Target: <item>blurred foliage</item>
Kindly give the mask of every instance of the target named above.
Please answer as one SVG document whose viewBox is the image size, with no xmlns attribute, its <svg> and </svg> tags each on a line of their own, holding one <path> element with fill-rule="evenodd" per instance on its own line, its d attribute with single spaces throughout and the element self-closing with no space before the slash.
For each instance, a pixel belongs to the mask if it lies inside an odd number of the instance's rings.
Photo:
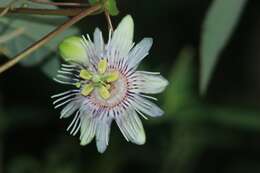
<svg viewBox="0 0 260 173">
<path fill-rule="evenodd" d="M 217 62 L 217 58 L 218 58 L 222 50 L 228 42 L 235 27 L 238 22 L 239 18 L 244 7 L 247 1 L 248 0 L 214 0 L 206 16 L 203 26 L 202 38 L 201 43 L 201 59 L 200 82 L 200 93 L 205 94 L 209 81 Z"/>
<path fill-rule="evenodd" d="M 246 2 L 246 0 L 191 0 L 178 1 L 174 0 L 152 2 L 148 0 L 138 1 L 121 1 L 109 0 L 110 14 L 118 14 L 117 4 L 123 16 L 112 18 L 114 25 L 126 14 L 132 14 L 135 20 L 136 41 L 145 36 L 153 36 L 155 41 L 151 53 L 142 66 L 145 70 L 160 71 L 168 79 L 170 83 L 165 92 L 159 95 L 158 105 L 162 106 L 165 111 L 165 115 L 159 118 L 143 121 L 147 135 L 147 143 L 143 146 L 137 146 L 126 142 L 116 126 L 112 124 L 110 145 L 105 153 L 101 155 L 97 153 L 94 142 L 85 147 L 81 147 L 77 138 L 69 135 L 65 129 L 71 120 L 59 121 L 59 111 L 53 109 L 50 96 L 64 90 L 64 86 L 58 85 L 42 74 L 42 69 L 48 77 L 54 75 L 59 65 L 59 59 L 56 53 L 58 44 L 65 36 L 91 33 L 96 26 L 100 27 L 103 31 L 107 31 L 105 20 L 103 15 L 91 17 L 63 33 L 21 63 L 22 67 L 18 66 L 0 77 L 0 173 L 28 173 L 32 172 L 45 173 L 82 173 L 89 172 L 93 173 L 148 172 L 200 173 L 204 172 L 219 173 L 260 172 L 259 157 L 260 114 L 259 101 L 260 94 L 259 65 L 259 43 L 255 39 L 259 37 L 260 1 L 254 0 Z M 0 18 L 0 50 L 4 51 L 5 55 L 0 57 L 0 62 L 6 61 L 27 47 L 65 21 L 66 17 L 50 17 L 22 15 L 10 15 Z M 39 4 L 17 1 L 16 6 L 27 6 L 37 8 Z M 0 6 L 9 4 L 10 0 L 1 0 Z M 254 88 L 248 83 L 249 78 L 253 79 Z M 208 87 L 207 95 L 202 98 L 199 93 L 205 93 Z M 249 73 L 254 66 L 256 74 Z M 16 36 L 16 31 L 23 31 Z M 49 5 L 43 8 L 54 8 Z M 98 1 L 90 0 L 92 4 Z M 73 2 L 87 2 L 77 0 Z M 215 66 L 219 58 L 219 65 Z"/>
<path fill-rule="evenodd" d="M 174 114 L 178 111 L 188 106 L 189 105 L 195 104 L 197 100 L 194 88 L 195 86 L 196 88 L 195 79 L 195 70 L 193 65 L 194 57 L 194 53 L 192 49 L 193 48 L 186 48 L 181 51 L 181 52 L 175 64 L 174 68 L 172 68 L 172 72 L 170 72 L 170 75 L 169 80 L 171 83 L 165 92 L 165 111 L 166 109 L 168 114 Z"/>
<path fill-rule="evenodd" d="M 0 17 L 0 47 L 5 50 L 4 53 L 6 56 L 11 58 L 30 46 L 37 41 L 63 23 L 69 18 L 61 16 L 47 16 L 33 15 L 35 16 L 17 14 L 10 16 Z M 71 28 L 62 33 L 57 36 L 42 48 L 33 53 L 27 58 L 21 62 L 22 65 L 27 66 L 32 66 L 39 65 L 43 68 L 43 72 L 52 78 L 55 74 L 55 70 L 56 72 L 59 67 L 59 61 L 57 51 L 57 46 L 66 36 L 75 35 L 80 35 L 79 29 L 75 27 L 71 27 Z M 11 8 L 18 7 L 23 7 L 25 3 L 27 8 L 36 8 L 57 9 L 56 7 L 47 5 L 41 5 L 28 1 L 22 0 L 24 1 L 18 1 Z M 5 0 L 0 2 L 0 6 L 3 6 L 3 4 L 7 4 L 13 2 L 10 0 Z"/>
</svg>

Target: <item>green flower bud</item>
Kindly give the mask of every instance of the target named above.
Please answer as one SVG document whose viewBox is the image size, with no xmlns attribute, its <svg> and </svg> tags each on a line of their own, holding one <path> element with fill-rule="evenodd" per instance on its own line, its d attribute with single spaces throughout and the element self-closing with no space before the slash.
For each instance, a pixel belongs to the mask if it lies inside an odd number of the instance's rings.
<svg viewBox="0 0 260 173">
<path fill-rule="evenodd" d="M 77 36 L 72 36 L 65 38 L 59 45 L 59 51 L 62 58 L 66 61 L 73 61 L 83 63 L 85 64 L 88 63 L 88 59 L 87 55 L 86 50 L 84 47 L 84 42 L 82 38 Z"/>
</svg>

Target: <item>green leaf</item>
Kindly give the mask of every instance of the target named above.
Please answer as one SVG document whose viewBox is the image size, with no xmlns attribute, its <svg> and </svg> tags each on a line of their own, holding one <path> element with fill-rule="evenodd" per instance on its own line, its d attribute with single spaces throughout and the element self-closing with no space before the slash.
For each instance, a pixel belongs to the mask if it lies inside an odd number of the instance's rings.
<svg viewBox="0 0 260 173">
<path fill-rule="evenodd" d="M 105 6 L 108 11 L 110 15 L 115 16 L 119 14 L 119 11 L 117 7 L 116 0 L 108 0 Z"/>
<path fill-rule="evenodd" d="M 8 6 L 11 5 L 13 7 L 17 7 L 22 5 L 27 1 L 25 0 L 16 1 L 14 0 L 1 0 L 0 5 L 2 7 Z"/>
<path fill-rule="evenodd" d="M 88 2 L 92 5 L 97 4 L 95 3 L 99 3 L 99 0 L 88 0 Z"/>
<path fill-rule="evenodd" d="M 99 3 L 103 4 L 105 9 L 107 9 L 109 13 L 111 16 L 115 16 L 119 14 L 119 9 L 118 11 L 116 0 L 88 0 L 91 5 L 93 5 Z"/>
<path fill-rule="evenodd" d="M 41 69 L 48 77 L 53 78 L 56 74 L 57 76 L 57 69 L 61 68 L 60 67 L 60 62 L 59 58 L 56 57 L 58 56 L 57 53 L 54 53 L 47 57 L 46 60 L 42 63 L 41 68 Z"/>
<path fill-rule="evenodd" d="M 59 16 L 44 16 L 36 15 L 32 16 L 24 15 L 23 16 L 19 15 L 12 15 L 5 17 L 0 17 L 0 48 L 4 49 L 7 56 L 11 58 L 13 57 L 37 41 L 47 34 L 52 31 L 58 26 L 68 19 L 67 17 Z M 20 63 L 25 66 L 32 66 L 37 65 L 44 61 L 50 55 L 55 55 L 51 58 L 58 59 L 55 53 L 57 50 L 58 44 L 67 36 L 79 34 L 79 30 L 75 27 L 71 27 L 64 32 L 58 35 L 52 40 L 36 51 L 30 55 L 24 60 Z M 27 3 L 27 7 L 40 8 L 50 8 L 49 6 L 45 7 L 45 5 L 37 5 L 33 3 Z M 53 75 L 49 71 L 43 70 L 49 76 Z M 43 69 L 49 68 L 51 67 L 43 67 Z M 50 63 L 41 63 L 47 65 Z M 52 65 L 52 67 L 58 67 L 56 66 Z M 55 6 L 50 9 L 56 8 Z M 58 69 L 53 69 L 52 71 Z"/>
<path fill-rule="evenodd" d="M 211 6 L 208 12 L 203 25 L 202 37 L 201 46 L 201 57 L 200 80 L 200 93 L 205 94 L 210 79 L 217 62 L 217 60 L 222 50 L 225 46 L 230 38 L 233 31 L 238 21 L 242 11 L 247 1 L 248 0 L 215 0 Z"/>
</svg>

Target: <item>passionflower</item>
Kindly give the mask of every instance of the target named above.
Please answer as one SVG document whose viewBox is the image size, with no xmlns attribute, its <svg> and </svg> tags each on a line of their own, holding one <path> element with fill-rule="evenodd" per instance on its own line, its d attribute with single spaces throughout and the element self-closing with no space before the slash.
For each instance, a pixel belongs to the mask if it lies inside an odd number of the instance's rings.
<svg viewBox="0 0 260 173">
<path fill-rule="evenodd" d="M 114 119 L 126 140 L 134 143 L 140 145 L 144 144 L 146 140 L 145 133 L 139 115 L 146 118 L 146 115 L 153 117 L 161 116 L 164 112 L 155 104 L 151 101 L 157 99 L 146 94 L 154 94 L 162 92 L 168 84 L 168 81 L 157 72 L 137 71 L 138 65 L 148 54 L 153 42 L 152 38 L 145 38 L 134 46 L 133 39 L 133 31 L 134 24 L 131 16 L 127 14 L 122 20 L 114 32 L 110 31 L 107 44 L 105 43 L 101 31 L 97 28 L 94 33 L 94 41 L 91 40 L 89 35 L 86 37 L 71 37 L 64 40 L 60 45 L 60 52 L 62 56 L 68 63 L 62 65 L 55 79 L 58 83 L 72 85 L 72 89 L 65 92 L 53 95 L 55 108 L 64 107 L 61 111 L 60 118 L 67 118 L 73 115 L 73 120 L 67 129 L 73 135 L 80 131 L 80 137 L 81 145 L 86 145 L 90 143 L 95 136 L 97 148 L 100 153 L 104 152 L 108 146 L 111 124 Z"/>
</svg>

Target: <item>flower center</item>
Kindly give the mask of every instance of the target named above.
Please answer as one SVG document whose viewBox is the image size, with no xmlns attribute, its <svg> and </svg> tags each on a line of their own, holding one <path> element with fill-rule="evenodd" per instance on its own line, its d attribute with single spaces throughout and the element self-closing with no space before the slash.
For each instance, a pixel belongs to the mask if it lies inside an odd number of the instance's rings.
<svg viewBox="0 0 260 173">
<path fill-rule="evenodd" d="M 98 66 L 98 72 L 96 73 L 83 69 L 81 70 L 79 76 L 83 80 L 77 83 L 76 82 L 76 87 L 81 88 L 81 94 L 85 96 L 91 95 L 90 94 L 94 91 L 92 90 L 96 89 L 98 90 L 98 94 L 104 99 L 109 99 L 111 95 L 110 91 L 111 85 L 114 82 L 118 80 L 119 76 L 119 72 L 117 71 L 109 71 L 108 73 L 107 69 L 108 65 L 107 60 L 102 59 L 102 60 L 99 61 Z"/>
</svg>

